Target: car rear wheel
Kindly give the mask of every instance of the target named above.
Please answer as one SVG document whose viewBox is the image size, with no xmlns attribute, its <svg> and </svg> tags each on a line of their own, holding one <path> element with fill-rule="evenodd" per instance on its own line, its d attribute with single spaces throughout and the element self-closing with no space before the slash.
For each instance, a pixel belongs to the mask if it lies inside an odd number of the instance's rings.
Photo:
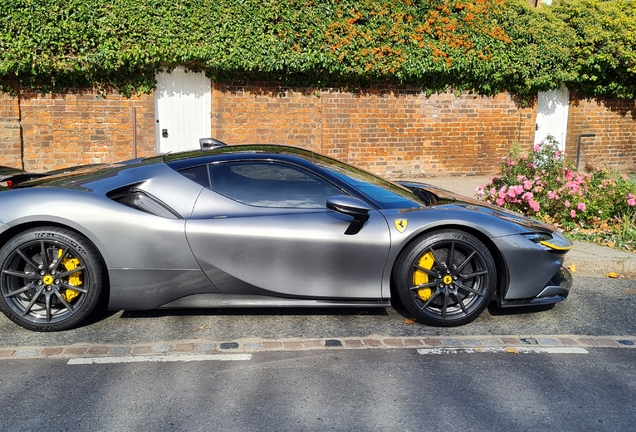
<svg viewBox="0 0 636 432">
<path fill-rule="evenodd" d="M 394 281 L 397 294 L 404 307 L 420 322 L 435 326 L 448 327 L 466 324 L 476 319 L 492 300 L 496 283 L 496 268 L 492 256 L 485 245 L 471 234 L 458 230 L 441 230 L 426 234 L 411 244 L 403 251 L 394 271 Z"/>
<path fill-rule="evenodd" d="M 36 331 L 56 331 L 71 328 L 87 317 L 95 308 L 99 302 L 103 287 L 103 268 L 101 258 L 92 244 L 84 237 L 72 231 L 55 227 L 41 227 L 25 231 L 12 238 L 0 251 L 0 308 L 7 317 L 24 328 Z"/>
</svg>

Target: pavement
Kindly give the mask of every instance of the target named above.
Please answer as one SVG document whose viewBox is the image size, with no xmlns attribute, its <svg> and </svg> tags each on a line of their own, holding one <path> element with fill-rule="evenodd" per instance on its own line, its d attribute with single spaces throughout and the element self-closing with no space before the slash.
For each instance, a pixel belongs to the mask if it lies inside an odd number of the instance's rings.
<svg viewBox="0 0 636 432">
<path fill-rule="evenodd" d="M 274 340 L 257 338 L 227 342 L 219 342 L 196 339 L 188 339 L 150 344 L 118 344 L 78 343 L 70 345 L 8 347 L 0 349 L 0 360 L 33 359 L 47 358 L 68 360 L 80 358 L 82 361 L 70 360 L 68 364 L 131 363 L 154 361 L 161 362 L 180 361 L 223 360 L 223 357 L 211 357 L 216 354 L 247 354 L 278 351 L 306 351 L 328 349 L 364 350 L 369 349 L 402 349 L 415 348 L 421 351 L 431 350 L 430 354 L 497 352 L 516 354 L 529 352 L 578 353 L 586 353 L 589 348 L 636 348 L 636 336 L 545 335 L 521 336 L 517 335 L 457 336 L 442 337 L 434 336 L 407 337 L 393 336 L 371 335 L 363 338 L 350 337 L 331 339 L 309 339 L 299 338 Z"/>
<path fill-rule="evenodd" d="M 566 256 L 564 265 L 576 273 L 603 276 L 613 273 L 619 277 L 636 277 L 636 253 L 622 251 L 586 242 L 574 241 L 574 247 Z M 471 197 L 476 197 L 475 187 L 486 183 L 490 180 L 491 176 L 453 176 L 451 177 L 438 177 L 412 178 L 408 180 L 426 183 L 446 189 L 450 191 Z"/>
</svg>

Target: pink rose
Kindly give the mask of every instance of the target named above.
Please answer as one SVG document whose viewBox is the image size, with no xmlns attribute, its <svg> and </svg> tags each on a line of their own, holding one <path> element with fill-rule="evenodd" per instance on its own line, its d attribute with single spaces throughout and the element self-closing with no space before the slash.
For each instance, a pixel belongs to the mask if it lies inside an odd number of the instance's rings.
<svg viewBox="0 0 636 432">
<path fill-rule="evenodd" d="M 578 210 L 583 211 L 583 213 L 586 209 L 586 204 L 581 202 L 580 201 L 577 205 Z"/>
<path fill-rule="evenodd" d="M 528 203 L 530 207 L 531 207 L 533 211 L 538 212 L 540 208 L 540 204 L 538 202 L 531 199 L 530 199 Z"/>
<path fill-rule="evenodd" d="M 565 207 L 568 208 L 570 207 L 570 203 L 569 200 L 566 200 L 564 203 Z"/>
<path fill-rule="evenodd" d="M 577 217 L 576 216 L 576 212 L 575 210 L 571 210 L 570 212 L 570 216 L 573 218 Z"/>
</svg>

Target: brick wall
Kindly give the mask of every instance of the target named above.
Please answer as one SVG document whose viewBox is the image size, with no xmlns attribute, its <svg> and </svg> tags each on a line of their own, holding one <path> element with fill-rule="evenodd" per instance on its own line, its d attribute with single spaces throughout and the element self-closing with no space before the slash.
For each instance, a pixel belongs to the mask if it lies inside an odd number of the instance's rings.
<svg viewBox="0 0 636 432">
<path fill-rule="evenodd" d="M 15 168 L 22 168 L 22 152 L 20 122 L 20 109 L 18 99 L 7 93 L 0 93 L 0 165 L 9 166 Z M 6 85 L 12 85 L 7 83 L 2 83 Z M 13 85 L 15 91 L 18 89 Z"/>
<path fill-rule="evenodd" d="M 570 99 L 566 150 L 570 158 L 576 158 L 579 134 L 595 133 L 597 137 L 581 139 L 581 152 L 579 168 L 591 170 L 597 167 L 604 167 L 621 172 L 636 172 L 636 101 L 614 100 L 600 100 L 581 98 L 573 94 Z"/>
<path fill-rule="evenodd" d="M 58 94 L 48 94 L 28 93 L 22 88 L 18 98 L 11 98 L 12 103 L 17 106 L 19 100 L 19 108 L 5 114 L 4 107 L 0 119 L 1 124 L 21 125 L 21 139 L 19 126 L 7 144 L 9 149 L 3 145 L 0 151 L 0 165 L 20 166 L 15 158 L 16 148 L 20 151 L 20 142 L 24 142 L 24 169 L 35 172 L 55 169 L 80 164 L 113 162 L 133 158 L 132 139 L 132 108 L 136 106 L 137 140 L 137 155 L 142 156 L 155 153 L 154 99 L 152 95 L 135 96 L 128 98 L 117 93 L 110 93 L 103 95 L 87 90 Z M 3 95 L 0 103 L 7 102 L 7 95 Z M 13 153 L 5 156 L 4 151 Z"/>
<path fill-rule="evenodd" d="M 414 89 L 404 88 L 374 88 L 361 93 L 328 90 L 319 92 L 292 90 L 264 84 L 242 85 L 213 84 L 212 135 L 229 143 L 257 143 L 274 142 L 308 148 L 355 164 L 370 171 L 395 178 L 443 175 L 477 175 L 494 173 L 501 157 L 507 155 L 513 142 L 524 142 L 530 148 L 534 135 L 536 110 L 532 108 L 519 108 L 509 94 L 486 97 L 464 94 L 457 96 L 450 94 L 426 96 Z"/>
<path fill-rule="evenodd" d="M 378 87 L 360 93 L 332 90 L 313 91 L 288 89 L 267 83 L 240 85 L 214 83 L 212 93 L 212 136 L 229 143 L 277 143 L 293 145 L 324 153 L 392 178 L 409 178 L 446 175 L 486 175 L 496 172 L 498 163 L 516 141 L 528 149 L 533 145 L 537 107 L 521 108 L 509 94 L 500 94 L 493 97 L 446 94 L 427 96 L 412 88 Z M 112 162 L 132 158 L 132 107 L 137 111 L 137 156 L 155 154 L 154 96 L 150 94 L 128 98 L 116 93 L 101 95 L 89 90 L 49 95 L 26 93 L 22 88 L 18 97 L 0 93 L 0 164 L 37 172 L 86 163 Z M 572 95 L 569 117 L 567 152 L 575 158 L 578 133 L 596 133 L 597 137 L 583 140 L 581 168 L 604 166 L 623 172 L 636 172 L 636 101 L 588 100 Z"/>
</svg>

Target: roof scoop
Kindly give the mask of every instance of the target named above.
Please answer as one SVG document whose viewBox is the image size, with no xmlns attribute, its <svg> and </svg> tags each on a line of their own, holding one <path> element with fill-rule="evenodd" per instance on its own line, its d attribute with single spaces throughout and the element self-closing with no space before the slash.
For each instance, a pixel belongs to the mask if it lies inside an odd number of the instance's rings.
<svg viewBox="0 0 636 432">
<path fill-rule="evenodd" d="M 200 146 L 201 150 L 211 150 L 228 145 L 226 144 L 213 138 L 200 138 L 199 141 Z"/>
</svg>

